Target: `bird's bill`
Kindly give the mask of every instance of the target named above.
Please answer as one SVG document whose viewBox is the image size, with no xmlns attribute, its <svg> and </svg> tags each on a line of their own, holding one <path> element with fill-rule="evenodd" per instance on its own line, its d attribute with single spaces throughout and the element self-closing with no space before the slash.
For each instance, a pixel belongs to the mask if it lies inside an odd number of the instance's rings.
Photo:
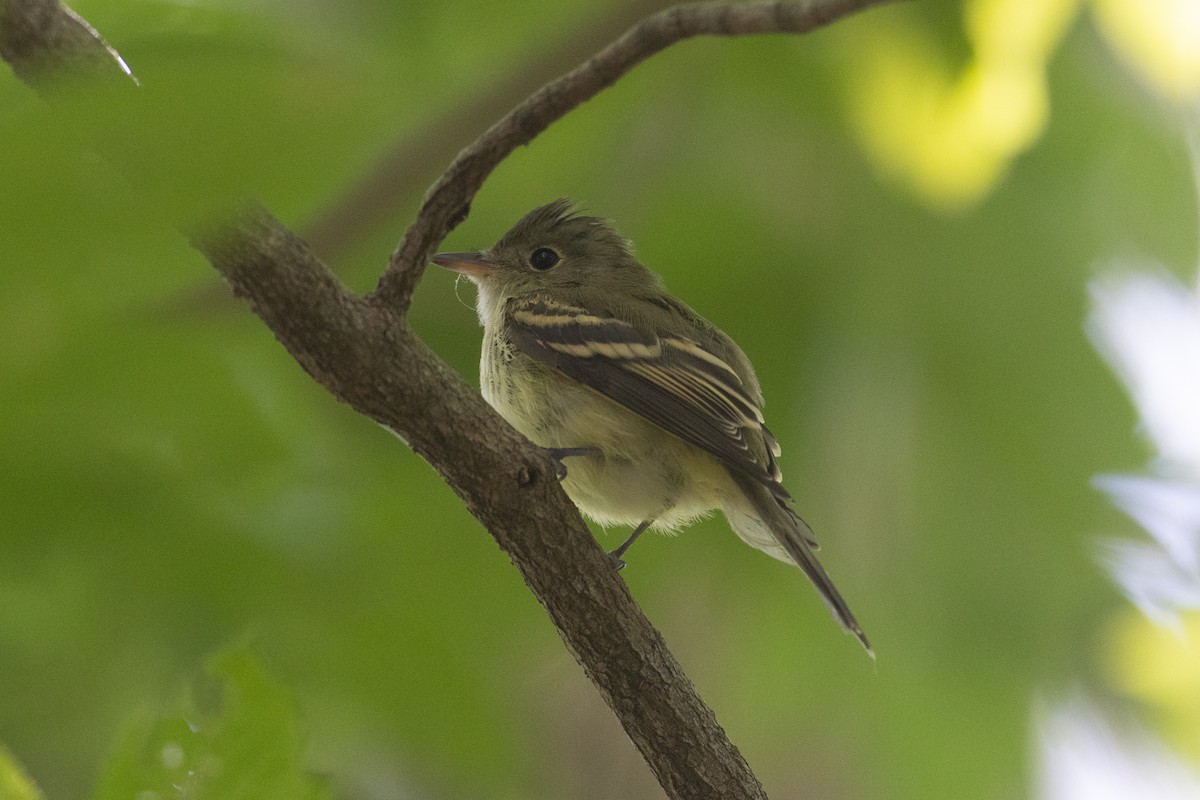
<svg viewBox="0 0 1200 800">
<path fill-rule="evenodd" d="M 473 278 L 481 278 L 489 274 L 496 269 L 496 264 L 481 251 L 472 251 L 474 252 L 440 253 L 432 256 L 430 260 L 439 266 Z"/>
</svg>

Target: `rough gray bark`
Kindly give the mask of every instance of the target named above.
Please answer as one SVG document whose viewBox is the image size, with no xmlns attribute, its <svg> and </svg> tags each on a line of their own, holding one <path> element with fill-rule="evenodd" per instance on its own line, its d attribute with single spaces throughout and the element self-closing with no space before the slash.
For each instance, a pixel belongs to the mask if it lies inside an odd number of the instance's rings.
<svg viewBox="0 0 1200 800">
<path fill-rule="evenodd" d="M 653 628 L 555 480 L 552 467 L 541 452 L 501 420 L 460 376 L 427 348 L 406 323 L 406 310 L 430 252 L 467 212 L 471 200 L 488 175 L 507 155 L 653 54 L 678 41 L 693 36 L 805 32 L 881 0 L 815 0 L 797 3 L 699 4 L 679 6 L 648 17 L 572 71 L 534 93 L 461 153 L 432 188 L 372 295 L 360 296 L 348 290 L 302 241 L 259 206 L 246 206 L 217 226 L 189 232 L 191 240 L 311 376 L 339 399 L 398 434 L 436 469 L 499 543 L 549 614 L 564 641 L 619 719 L 670 798 L 766 798 L 761 786 Z M 0 0 L 0 53 L 21 77 L 37 85 L 62 70 L 77 71 L 79 64 L 112 69 L 114 53 L 85 23 L 53 0 Z"/>
<path fill-rule="evenodd" d="M 133 77 L 122 59 L 87 22 L 56 0 L 0 0 L 0 57 L 9 63 L 16 75 L 27 82 L 44 87 L 53 79 L 58 80 L 81 74 L 105 77 L 115 72 L 114 67 L 127 76 Z"/>
</svg>

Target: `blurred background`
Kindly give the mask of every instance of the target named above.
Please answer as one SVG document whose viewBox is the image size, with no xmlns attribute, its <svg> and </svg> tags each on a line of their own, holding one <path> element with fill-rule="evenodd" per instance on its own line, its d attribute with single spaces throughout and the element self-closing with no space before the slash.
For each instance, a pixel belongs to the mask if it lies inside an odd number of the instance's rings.
<svg viewBox="0 0 1200 800">
<path fill-rule="evenodd" d="M 443 249 L 486 247 L 528 209 L 563 195 L 614 221 L 672 290 L 735 337 L 758 366 L 789 489 L 824 545 L 823 559 L 876 645 L 876 663 L 837 628 L 800 573 L 743 545 L 717 517 L 674 537 L 641 540 L 623 576 L 773 798 L 893 800 L 1200 797 L 1200 303 L 1196 300 L 1197 202 L 1188 138 L 1200 92 L 1200 16 L 1192 0 L 943 0 L 875 8 L 809 36 L 690 40 L 655 57 L 505 161 Z M 313 383 L 175 229 L 251 195 L 308 238 L 350 286 L 370 291 L 427 187 L 459 149 L 542 81 L 579 61 L 657 4 L 342 0 L 196 2 L 81 0 L 74 5 L 126 59 L 142 86 L 68 88 L 53 108 L 0 68 L 0 788 L 14 797 L 43 797 L 662 798 L 662 792 L 497 545 L 423 461 Z M 480 338 L 469 284 L 431 270 L 416 294 L 411 323 L 439 354 L 475 382 Z M 628 531 L 595 531 L 608 548 Z"/>
</svg>

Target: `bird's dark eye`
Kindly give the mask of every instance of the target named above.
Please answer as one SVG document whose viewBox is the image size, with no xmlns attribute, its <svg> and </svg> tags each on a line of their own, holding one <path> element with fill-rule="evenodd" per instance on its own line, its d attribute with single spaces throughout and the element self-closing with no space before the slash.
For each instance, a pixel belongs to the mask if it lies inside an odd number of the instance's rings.
<svg viewBox="0 0 1200 800">
<path fill-rule="evenodd" d="M 545 271 L 551 269 L 559 263 L 560 259 L 559 254 L 550 248 L 541 247 L 536 249 L 530 254 L 529 263 L 532 268 L 539 271 Z"/>
</svg>

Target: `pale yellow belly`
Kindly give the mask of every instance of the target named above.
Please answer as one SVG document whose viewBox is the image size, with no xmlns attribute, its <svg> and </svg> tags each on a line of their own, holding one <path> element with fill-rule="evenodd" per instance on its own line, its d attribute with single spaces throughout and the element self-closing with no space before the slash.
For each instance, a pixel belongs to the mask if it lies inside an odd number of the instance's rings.
<svg viewBox="0 0 1200 800">
<path fill-rule="evenodd" d="M 506 420 L 534 442 L 546 448 L 597 447 L 601 455 L 570 456 L 562 460 L 568 472 L 562 487 L 581 510 L 600 524 L 633 526 L 652 518 L 658 530 L 672 530 L 722 505 L 736 489 L 725 469 L 713 457 L 596 392 L 522 356 L 508 367 L 524 370 L 521 381 L 494 372 L 485 353 L 482 384 L 485 398 Z"/>
</svg>

